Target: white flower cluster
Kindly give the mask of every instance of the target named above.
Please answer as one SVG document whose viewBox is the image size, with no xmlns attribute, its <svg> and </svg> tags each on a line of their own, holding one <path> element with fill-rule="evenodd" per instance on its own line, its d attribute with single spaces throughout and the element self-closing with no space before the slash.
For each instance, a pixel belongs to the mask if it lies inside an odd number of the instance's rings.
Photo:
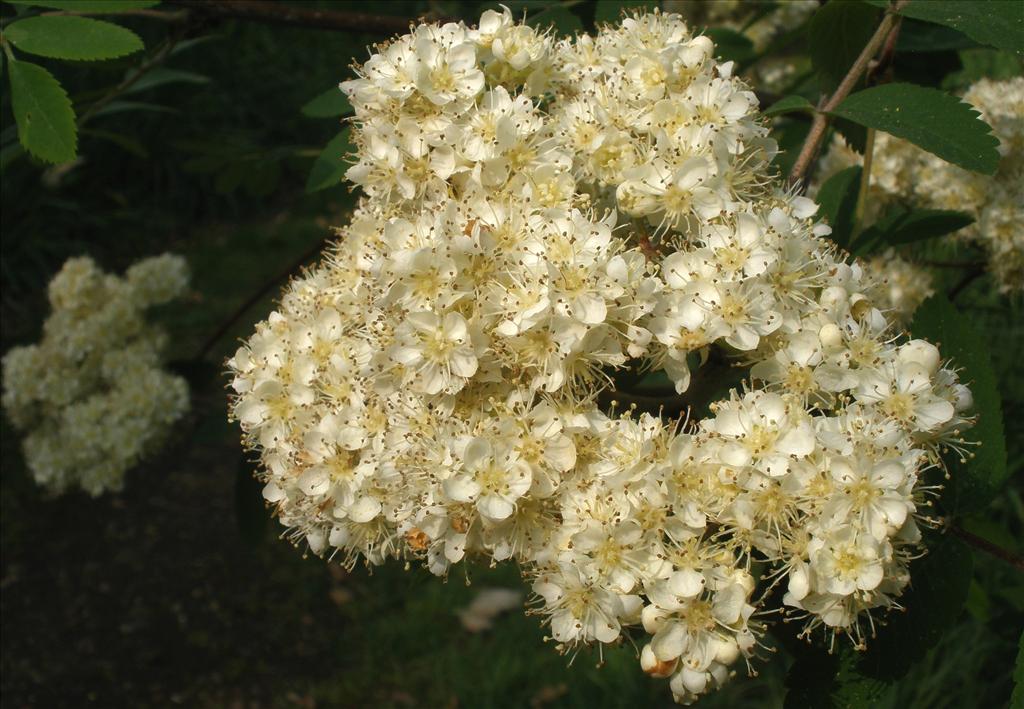
<svg viewBox="0 0 1024 709">
<path fill-rule="evenodd" d="M 24 433 L 23 448 L 27 464 L 37 482 L 58 493 L 76 485 L 95 497 L 108 490 L 122 490 L 125 472 L 157 447 L 172 424 L 188 410 L 188 387 L 184 380 L 161 369 L 161 354 L 167 335 L 145 322 L 145 309 L 180 296 L 188 283 L 187 263 L 181 257 L 168 254 L 136 262 L 123 278 L 103 273 L 89 257 L 70 258 L 48 286 L 52 313 L 44 323 L 41 343 L 10 349 L 3 359 L 3 407 L 15 427 Z"/>
<path fill-rule="evenodd" d="M 902 258 L 891 248 L 864 261 L 865 273 L 876 282 L 875 301 L 879 308 L 901 326 L 905 327 L 909 325 L 917 308 L 935 292 L 931 272 L 926 268 Z"/>
<path fill-rule="evenodd" d="M 907 201 L 919 206 L 966 212 L 975 218 L 975 223 L 955 234 L 956 238 L 975 243 L 987 252 L 989 268 L 1004 293 L 1024 291 L 1024 76 L 1000 81 L 981 79 L 965 92 L 963 99 L 977 109 L 1000 141 L 1001 160 L 997 173 L 991 176 L 968 171 L 949 163 L 906 142 L 881 133 L 876 137 L 871 172 L 871 203 L 876 212 L 885 205 Z M 837 139 L 827 158 L 823 175 L 862 162 L 862 158 Z"/>
<path fill-rule="evenodd" d="M 785 583 L 785 604 L 815 627 L 860 637 L 859 618 L 893 605 L 906 584 L 926 500 L 918 479 L 966 424 L 970 395 L 928 342 L 899 342 L 869 295 L 873 287 L 859 266 L 841 262 L 811 218 L 817 206 L 779 191 L 767 165 L 774 151 L 752 93 L 676 15 L 639 14 L 597 34 L 559 41 L 514 22 L 507 12 L 485 12 L 477 30 L 460 24 L 424 25 L 380 48 L 343 88 L 354 105 L 357 162 L 347 174 L 367 195 L 323 263 L 286 287 L 280 305 L 228 362 L 234 373 L 232 411 L 263 464 L 264 494 L 295 542 L 348 564 L 419 558 L 438 576 L 466 557 L 517 561 L 532 580 L 537 606 L 561 648 L 618 641 L 640 627 L 649 634 L 640 658 L 644 671 L 667 678 L 677 700 L 687 702 L 727 680 L 736 661 L 755 655 L 763 623 L 756 618 L 768 586 Z M 632 411 L 611 416 L 595 403 L 611 387 L 610 371 L 627 366 L 665 370 L 680 393 L 709 373 L 708 359 L 752 366 L 749 386 L 713 406 L 713 416 L 692 426 Z M 750 571 L 755 560 L 775 570 L 759 579 Z"/>
</svg>

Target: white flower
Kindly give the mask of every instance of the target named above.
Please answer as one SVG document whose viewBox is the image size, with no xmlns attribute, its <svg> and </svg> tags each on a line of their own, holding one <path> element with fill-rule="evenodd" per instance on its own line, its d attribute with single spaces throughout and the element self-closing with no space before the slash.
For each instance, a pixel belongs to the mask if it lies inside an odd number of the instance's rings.
<svg viewBox="0 0 1024 709">
<path fill-rule="evenodd" d="M 390 355 L 394 361 L 404 366 L 408 373 L 405 379 L 426 394 L 436 394 L 442 391 L 453 393 L 462 388 L 466 379 L 473 376 L 477 370 L 478 364 L 466 321 L 460 314 L 451 312 L 443 315 L 427 311 L 421 311 L 408 314 L 396 332 L 397 343 Z"/>
<path fill-rule="evenodd" d="M 444 490 L 450 499 L 460 502 L 474 502 L 482 515 L 491 520 L 498 521 L 506 519 L 514 512 L 516 501 L 530 489 L 532 478 L 530 468 L 514 451 L 497 449 L 486 439 L 474 438 L 466 446 L 462 461 L 463 471 L 444 481 Z"/>
<path fill-rule="evenodd" d="M 883 551 L 877 541 L 869 535 L 858 535 L 852 527 L 846 526 L 832 533 L 812 556 L 811 567 L 824 592 L 840 595 L 849 595 L 857 591 L 870 591 L 877 587 L 883 579 Z"/>
</svg>

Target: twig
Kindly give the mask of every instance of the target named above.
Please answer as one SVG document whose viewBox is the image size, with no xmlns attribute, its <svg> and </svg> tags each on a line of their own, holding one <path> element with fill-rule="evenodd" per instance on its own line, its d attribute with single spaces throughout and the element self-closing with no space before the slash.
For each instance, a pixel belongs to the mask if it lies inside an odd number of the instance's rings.
<svg viewBox="0 0 1024 709">
<path fill-rule="evenodd" d="M 848 249 L 852 251 L 852 246 L 863 229 L 863 224 L 868 195 L 873 158 L 873 152 L 875 140 L 875 129 L 868 127 L 865 146 L 861 177 L 855 209 L 853 227 L 849 243 Z"/>
<path fill-rule="evenodd" d="M 951 532 L 972 546 L 986 552 L 991 555 L 1009 564 L 1019 570 L 1024 572 L 1024 557 L 1003 548 L 956 525 L 950 527 Z"/>
<path fill-rule="evenodd" d="M 166 0 L 169 4 L 187 8 L 199 14 L 216 17 L 241 19 L 283 25 L 289 25 L 316 29 L 353 32 L 379 33 L 388 35 L 408 32 L 410 28 L 409 17 L 367 14 L 360 12 L 312 9 L 289 3 L 266 0 Z M 441 17 L 441 21 L 453 19 Z"/>
<path fill-rule="evenodd" d="M 186 10 L 174 11 L 170 12 L 151 9 L 126 9 L 118 11 L 91 12 L 83 11 L 64 11 L 44 12 L 39 14 L 46 15 L 71 16 L 93 16 L 100 15 L 105 17 L 116 16 L 136 16 L 171 23 L 180 23 L 186 20 L 188 14 Z"/>
<path fill-rule="evenodd" d="M 285 269 L 263 284 L 240 305 L 207 339 L 202 345 L 194 358 L 196 360 L 201 360 L 205 358 L 216 344 L 244 314 L 270 292 L 280 283 L 295 273 L 302 266 L 317 255 L 326 243 L 326 239 L 321 239 L 299 257 Z"/>
<path fill-rule="evenodd" d="M 825 135 L 829 119 L 828 113 L 835 109 L 853 90 L 862 76 L 867 71 L 872 60 L 883 45 L 891 32 L 900 23 L 900 17 L 897 12 L 909 0 L 900 0 L 887 10 L 885 16 L 873 35 L 835 91 L 815 114 L 810 131 L 790 173 L 789 180 L 790 186 L 799 183 L 815 158 Z"/>
</svg>

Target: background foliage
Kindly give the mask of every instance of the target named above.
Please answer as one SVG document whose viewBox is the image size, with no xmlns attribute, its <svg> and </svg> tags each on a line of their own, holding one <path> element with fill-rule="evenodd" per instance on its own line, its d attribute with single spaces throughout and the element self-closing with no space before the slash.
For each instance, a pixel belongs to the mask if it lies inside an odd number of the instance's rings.
<svg viewBox="0 0 1024 709">
<path fill-rule="evenodd" d="M 232 427 L 225 422 L 220 362 L 272 304 L 273 283 L 296 258 L 308 261 L 332 224 L 344 223 L 355 199 L 340 182 L 347 137 L 337 118 L 349 110 L 334 87 L 385 33 L 336 32 L 194 14 L 185 22 L 163 22 L 141 13 L 98 18 L 56 17 L 77 40 L 53 42 L 38 17 L 6 25 L 0 154 L 3 172 L 0 307 L 3 349 L 37 339 L 46 307 L 44 285 L 67 257 L 88 253 L 107 270 L 120 271 L 142 256 L 169 250 L 186 255 L 195 274 L 191 299 L 159 314 L 173 333 L 173 356 L 193 384 L 193 412 L 161 457 L 131 474 L 124 494 L 93 500 L 77 494 L 50 500 L 33 485 L 8 424 L 3 423 L 2 536 L 3 696 L 13 706 L 100 706 L 649 706 L 668 702 L 664 686 L 641 675 L 628 644 L 599 657 L 583 652 L 570 663 L 544 644 L 536 619 L 512 613 L 487 634 L 469 635 L 454 615 L 480 587 L 519 585 L 516 569 L 470 568 L 446 583 L 393 566 L 350 574 L 289 549 L 265 511 Z M 1009 704 L 1024 612 L 1024 577 L 1012 567 L 947 533 L 915 568 L 909 610 L 881 631 L 878 646 L 861 658 L 847 649 L 831 656 L 778 636 L 775 657 L 759 666 L 760 678 L 739 678 L 700 706 L 999 706 Z M 993 140 L 949 94 L 984 76 L 1020 75 L 1021 10 L 1014 2 L 911 2 L 891 67 L 891 83 L 858 90 L 834 109 L 835 128 L 856 142 L 868 126 L 899 134 L 969 169 L 993 170 Z M 941 291 L 957 290 L 955 304 L 936 298 L 918 315 L 913 331 L 938 340 L 968 372 L 983 410 L 1004 410 L 1005 436 L 996 416 L 982 417 L 979 433 L 986 441 L 967 472 L 957 468 L 942 503 L 966 533 L 1021 554 L 1023 537 L 1024 373 L 1017 360 L 1024 344 L 1020 303 L 1000 296 L 988 279 L 978 277 L 960 290 L 963 272 L 940 273 Z M 781 170 L 788 171 L 808 131 L 819 96 L 838 86 L 880 19 L 879 4 L 831 0 L 806 24 L 785 33 L 765 53 L 789 55 L 801 69 L 782 94 L 760 96 L 776 116 Z M 854 168 L 826 183 L 820 197 L 840 243 L 861 254 L 895 243 L 933 259 L 972 260 L 967 248 L 931 240 L 964 225 L 955 213 L 893 213 L 858 234 L 855 207 L 861 172 Z M 513 10 L 570 33 L 619 16 L 624 3 L 600 2 L 509 2 Z M 490 3 L 413 1 L 374 6 L 373 11 L 404 19 L 430 14 L 475 20 Z M 734 30 L 710 28 L 721 52 L 749 71 L 761 60 L 748 39 Z M 209 337 L 255 293 L 259 297 L 208 350 Z M 33 3 L 58 9 L 102 8 L 105 0 Z M 155 3 L 122 1 L 116 9 L 148 10 Z M 307 2 L 303 8 L 354 9 L 334 2 Z M 5 21 L 32 8 L 4 3 Z M 188 4 L 164 3 L 160 12 L 186 13 Z"/>
</svg>

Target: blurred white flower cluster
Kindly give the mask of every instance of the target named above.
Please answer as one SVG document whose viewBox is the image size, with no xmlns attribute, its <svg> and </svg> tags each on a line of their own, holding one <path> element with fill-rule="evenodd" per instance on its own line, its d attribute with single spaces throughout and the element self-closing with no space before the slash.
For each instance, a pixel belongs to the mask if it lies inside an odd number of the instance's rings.
<svg viewBox="0 0 1024 709">
<path fill-rule="evenodd" d="M 969 171 L 947 162 L 906 142 L 880 132 L 876 137 L 871 170 L 871 198 L 868 202 L 876 216 L 885 206 L 910 201 L 913 205 L 966 212 L 975 218 L 975 223 L 955 233 L 955 238 L 976 244 L 987 253 L 989 269 L 1003 292 L 1021 292 L 1024 288 L 1024 76 L 1003 80 L 981 79 L 965 92 L 963 99 L 977 109 L 1000 142 L 1001 159 L 997 173 L 991 176 Z M 823 179 L 833 172 L 862 162 L 862 157 L 850 149 L 837 136 L 821 170 Z"/>
<path fill-rule="evenodd" d="M 935 292 L 933 286 L 933 277 L 928 269 L 900 257 L 892 248 L 864 261 L 864 267 L 868 276 L 876 282 L 874 294 L 876 305 L 889 317 L 901 326 L 905 327 L 909 325 L 917 308 Z"/>
<path fill-rule="evenodd" d="M 831 636 L 843 631 L 860 643 L 864 616 L 897 605 L 929 506 L 919 479 L 969 423 L 970 394 L 930 343 L 901 340 L 868 295 L 874 287 L 859 266 L 843 263 L 813 221 L 815 203 L 780 191 L 768 165 L 774 150 L 752 93 L 676 15 L 640 14 L 591 36 L 557 40 L 488 10 L 476 30 L 460 24 L 424 25 L 382 47 L 342 87 L 354 103 L 357 162 L 347 174 L 367 195 L 323 263 L 287 286 L 279 306 L 229 362 L 234 374 L 232 412 L 263 464 L 264 494 L 294 541 L 346 564 L 417 558 L 438 576 L 466 557 L 517 561 L 533 581 L 537 608 L 561 649 L 617 641 L 642 630 L 643 670 L 668 679 L 676 699 L 686 703 L 726 681 L 736 662 L 757 652 L 767 589 L 781 582 L 789 612 Z M 596 403 L 618 367 L 664 369 L 679 393 L 711 374 L 708 358 L 752 367 L 749 385 L 713 406 L 713 416 L 693 425 L 630 411 L 608 415 Z M 772 570 L 754 576 L 755 560 Z"/>
<path fill-rule="evenodd" d="M 102 272 L 90 257 L 70 258 L 48 286 L 51 314 L 44 323 L 41 343 L 11 349 L 3 358 L 3 407 L 14 426 L 24 433 L 23 446 L 26 462 L 38 483 L 58 493 L 76 485 L 92 495 L 123 489 L 125 472 L 161 443 L 170 426 L 188 410 L 188 387 L 184 380 L 161 369 L 161 354 L 167 335 L 145 322 L 145 309 L 169 301 L 185 292 L 188 281 L 187 263 L 181 257 L 168 254 L 136 262 L 122 278 Z"/>
</svg>

